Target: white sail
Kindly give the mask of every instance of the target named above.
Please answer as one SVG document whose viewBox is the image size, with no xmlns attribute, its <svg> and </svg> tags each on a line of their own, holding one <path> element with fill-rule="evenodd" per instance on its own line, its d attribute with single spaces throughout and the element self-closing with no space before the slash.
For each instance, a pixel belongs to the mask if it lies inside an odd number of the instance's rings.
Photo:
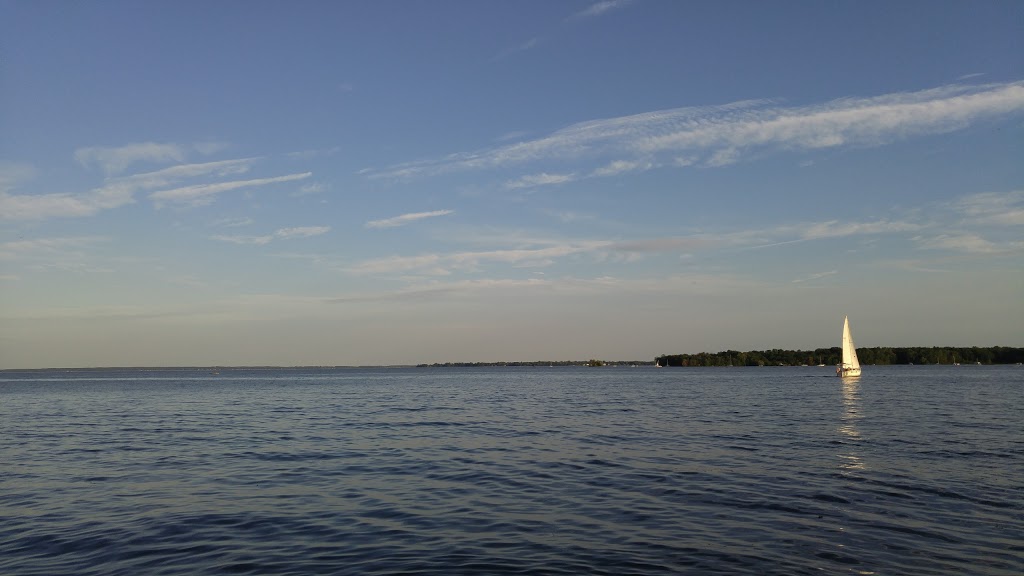
<svg viewBox="0 0 1024 576">
<path fill-rule="evenodd" d="M 850 330 L 848 317 L 845 317 L 842 339 L 842 360 L 840 365 L 837 369 L 837 376 L 858 376 L 862 373 L 857 355 L 854 341 Z"/>
</svg>

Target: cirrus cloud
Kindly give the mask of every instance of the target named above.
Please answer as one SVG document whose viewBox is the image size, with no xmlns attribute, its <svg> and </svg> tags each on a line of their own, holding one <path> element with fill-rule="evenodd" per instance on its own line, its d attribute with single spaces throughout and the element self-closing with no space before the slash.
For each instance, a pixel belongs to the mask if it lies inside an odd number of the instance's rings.
<svg viewBox="0 0 1024 576">
<path fill-rule="evenodd" d="M 305 238 L 325 234 L 332 229 L 328 226 L 308 226 L 304 227 L 281 228 L 270 234 L 260 236 L 244 235 L 215 235 L 210 238 L 224 242 L 242 245 L 265 245 L 276 240 L 283 240 L 299 238 Z"/>
<path fill-rule="evenodd" d="M 177 165 L 150 172 L 105 177 L 102 185 L 85 192 L 57 192 L 37 194 L 15 194 L 11 192 L 16 185 L 32 176 L 35 172 L 29 165 L 0 165 L 0 219 L 11 220 L 43 220 L 51 218 L 64 218 L 92 216 L 103 210 L 108 210 L 134 203 L 136 192 L 174 185 L 184 180 L 206 177 L 223 177 L 241 174 L 248 171 L 259 158 L 243 158 L 220 161 Z"/>
<path fill-rule="evenodd" d="M 146 142 L 130 144 L 118 147 L 89 147 L 77 149 L 74 153 L 75 160 L 84 167 L 98 167 L 109 175 L 118 174 L 122 172 L 132 164 L 139 162 L 182 162 L 186 156 L 183 147 L 176 144 L 164 143 Z"/>
<path fill-rule="evenodd" d="M 613 157 L 623 164 L 610 164 L 592 174 L 596 176 L 614 175 L 631 163 L 652 162 L 659 164 L 722 166 L 735 163 L 752 150 L 810 150 L 851 146 L 878 146 L 901 139 L 953 131 L 984 120 L 1024 111 L 1024 82 L 976 85 L 950 85 L 921 91 L 894 93 L 874 97 L 842 98 L 821 104 L 785 107 L 768 100 L 741 101 L 715 106 L 677 108 L 577 123 L 540 138 L 490 148 L 361 171 L 370 178 L 408 178 L 433 176 L 453 172 L 507 168 L 533 162 L 575 162 Z M 549 177 L 573 178 L 568 172 L 523 177 L 505 184 L 510 188 L 552 183 Z"/>
<path fill-rule="evenodd" d="M 211 203 L 216 195 L 224 192 L 241 188 L 263 186 L 277 183 L 294 181 L 308 178 L 312 176 L 312 172 L 306 172 L 274 177 L 245 180 L 200 184 L 155 192 L 148 197 L 156 203 L 158 207 L 168 203 L 190 206 L 199 206 Z"/>
<path fill-rule="evenodd" d="M 427 212 L 409 213 L 390 218 L 368 221 L 364 226 L 368 228 L 385 228 L 401 226 L 420 220 L 452 214 L 454 210 L 437 210 Z"/>
</svg>

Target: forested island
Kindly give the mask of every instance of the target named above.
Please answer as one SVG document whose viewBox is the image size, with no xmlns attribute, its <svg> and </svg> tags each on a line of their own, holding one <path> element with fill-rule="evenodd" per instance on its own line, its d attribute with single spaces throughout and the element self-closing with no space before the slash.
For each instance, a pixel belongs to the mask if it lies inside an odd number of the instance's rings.
<svg viewBox="0 0 1024 576">
<path fill-rule="evenodd" d="M 857 348 L 857 354 L 861 365 L 924 364 L 1015 364 L 1024 362 L 1024 348 L 995 346 L 997 347 L 889 347 Z M 778 349 L 742 352 L 730 350 L 714 353 L 680 354 L 658 356 L 655 360 L 660 366 L 770 366 L 835 365 L 840 362 L 841 348 L 834 347 L 811 350 L 788 350 Z"/>
</svg>

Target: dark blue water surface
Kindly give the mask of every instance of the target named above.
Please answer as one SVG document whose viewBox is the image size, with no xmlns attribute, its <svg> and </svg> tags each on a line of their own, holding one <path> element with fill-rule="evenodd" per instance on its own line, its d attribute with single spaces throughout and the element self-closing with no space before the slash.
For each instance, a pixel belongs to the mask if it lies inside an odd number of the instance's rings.
<svg viewBox="0 0 1024 576">
<path fill-rule="evenodd" d="M 1019 575 L 1024 573 L 1024 367 L 867 366 L 860 380 L 842 383 L 831 368 L 462 368 L 142 370 L 0 371 L 0 575 L 381 574 L 958 574 Z"/>
</svg>

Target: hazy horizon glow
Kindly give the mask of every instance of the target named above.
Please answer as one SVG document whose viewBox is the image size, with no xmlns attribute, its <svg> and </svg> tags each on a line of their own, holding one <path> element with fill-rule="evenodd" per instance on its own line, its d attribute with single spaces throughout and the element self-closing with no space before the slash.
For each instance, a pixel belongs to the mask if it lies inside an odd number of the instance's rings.
<svg viewBox="0 0 1024 576">
<path fill-rule="evenodd" d="M 848 314 L 858 346 L 1024 346 L 1024 68 L 1021 3 L 867 5 L 853 1 L 724 6 L 666 2 L 581 0 L 562 3 L 271 3 L 240 6 L 232 4 L 69 4 L 56 11 L 34 2 L 8 2 L 0 27 L 5 98 L 0 108 L 0 367 L 275 365 L 389 365 L 455 361 L 648 360 L 661 354 L 838 346 L 843 316 Z"/>
</svg>

